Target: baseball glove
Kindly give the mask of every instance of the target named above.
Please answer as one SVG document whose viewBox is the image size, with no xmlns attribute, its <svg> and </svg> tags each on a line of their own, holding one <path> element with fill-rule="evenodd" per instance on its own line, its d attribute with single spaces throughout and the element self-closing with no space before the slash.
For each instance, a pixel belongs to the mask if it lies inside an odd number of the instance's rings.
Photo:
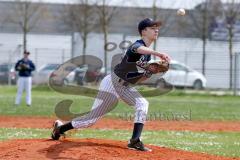
<svg viewBox="0 0 240 160">
<path fill-rule="evenodd" d="M 169 70 L 169 62 L 165 60 L 161 60 L 156 62 L 150 63 L 148 64 L 147 69 L 147 70 L 153 74 L 161 73 L 166 72 Z"/>
<path fill-rule="evenodd" d="M 21 70 L 25 70 L 29 68 L 28 65 L 24 64 L 20 64 L 20 66 Z"/>
</svg>

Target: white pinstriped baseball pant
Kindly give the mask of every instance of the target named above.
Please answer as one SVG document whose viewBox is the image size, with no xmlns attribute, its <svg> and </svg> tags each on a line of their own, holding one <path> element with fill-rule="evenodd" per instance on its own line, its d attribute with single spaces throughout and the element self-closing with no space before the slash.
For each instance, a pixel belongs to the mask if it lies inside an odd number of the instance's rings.
<svg viewBox="0 0 240 160">
<path fill-rule="evenodd" d="M 125 86 L 119 83 L 119 77 L 117 77 L 114 73 L 110 73 L 112 74 L 106 76 L 101 82 L 99 89 L 100 92 L 98 94 L 94 102 L 92 107 L 92 111 L 88 114 L 82 117 L 77 118 L 73 119 L 71 123 L 74 128 L 81 128 L 88 127 L 94 124 L 99 119 L 107 113 L 117 103 L 120 98 L 122 100 L 129 105 L 134 107 L 135 111 L 135 114 L 134 123 L 145 123 L 147 115 L 149 103 L 148 102 L 134 87 L 130 86 Z M 102 91 L 109 93 L 109 94 L 100 95 L 101 90 Z"/>
</svg>

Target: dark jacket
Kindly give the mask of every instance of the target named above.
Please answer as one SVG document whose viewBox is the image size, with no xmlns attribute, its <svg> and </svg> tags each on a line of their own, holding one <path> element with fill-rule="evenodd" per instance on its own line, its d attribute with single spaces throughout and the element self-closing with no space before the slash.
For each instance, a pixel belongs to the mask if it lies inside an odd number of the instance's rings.
<svg viewBox="0 0 240 160">
<path fill-rule="evenodd" d="M 31 76 L 31 72 L 35 70 L 35 66 L 33 62 L 31 60 L 27 59 L 22 59 L 18 61 L 15 66 L 15 70 L 19 72 L 18 75 L 21 77 L 29 77 Z"/>
</svg>

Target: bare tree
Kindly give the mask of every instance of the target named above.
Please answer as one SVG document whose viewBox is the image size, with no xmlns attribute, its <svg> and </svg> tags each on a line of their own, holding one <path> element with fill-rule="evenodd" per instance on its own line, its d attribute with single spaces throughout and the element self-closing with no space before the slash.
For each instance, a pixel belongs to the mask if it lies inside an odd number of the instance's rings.
<svg viewBox="0 0 240 160">
<path fill-rule="evenodd" d="M 224 14 L 225 21 L 227 28 L 228 32 L 229 56 L 229 76 L 229 86 L 231 90 L 233 87 L 233 52 L 233 45 L 234 31 L 235 23 L 238 18 L 240 18 L 240 5 L 239 0 L 237 3 L 237 0 L 228 0 L 227 3 L 222 3 L 222 7 Z"/>
<path fill-rule="evenodd" d="M 206 0 L 206 2 L 201 5 L 199 9 L 195 10 L 196 11 L 199 16 L 200 14 L 200 19 L 197 23 L 196 21 L 196 17 L 195 19 L 194 14 L 190 14 L 190 16 L 194 22 L 193 23 L 197 30 L 200 35 L 202 42 L 202 74 L 205 75 L 205 70 L 206 54 L 206 46 L 208 35 L 208 30 L 209 22 L 208 18 L 209 12 L 208 8 L 209 2 L 210 1 Z"/>
<path fill-rule="evenodd" d="M 27 35 L 33 28 L 37 26 L 37 24 L 42 17 L 44 17 L 47 12 L 47 10 L 44 6 L 43 8 L 43 4 L 39 2 L 38 3 L 34 3 L 29 0 L 28 2 L 27 0 L 25 1 L 15 0 L 11 5 L 12 11 L 11 9 L 11 13 L 8 17 L 8 21 L 12 23 L 17 24 L 21 29 L 23 33 L 23 50 L 26 51 L 27 49 Z"/>
<path fill-rule="evenodd" d="M 201 4 L 193 10 L 189 12 L 189 16 L 192 23 L 192 34 L 193 32 L 196 36 L 201 38 L 202 42 L 202 72 L 204 76 L 205 74 L 206 56 L 206 50 L 207 40 L 209 37 L 209 28 L 211 21 L 218 13 L 218 7 L 219 1 L 215 0 L 214 4 L 212 0 L 203 0 Z"/>
<path fill-rule="evenodd" d="M 64 11 L 62 15 L 63 21 L 69 27 L 72 32 L 76 32 L 80 33 L 81 38 L 83 42 L 82 53 L 84 55 L 86 55 L 87 41 L 90 31 L 91 32 L 95 29 L 97 22 L 97 18 L 96 12 L 93 6 L 94 5 L 90 5 L 88 0 L 78 0 L 78 3 L 66 5 L 64 9 Z"/>
<path fill-rule="evenodd" d="M 8 22 L 7 17 L 0 17 L 0 31 L 4 25 L 4 23 L 7 23 Z"/>
<path fill-rule="evenodd" d="M 191 19 L 194 29 L 193 28 L 195 34 L 200 38 L 201 38 L 202 42 L 202 74 L 205 75 L 206 56 L 206 47 L 208 35 L 209 19 L 209 0 L 203 0 L 201 4 L 195 9 L 190 12 L 189 11 L 189 15 Z"/>
<path fill-rule="evenodd" d="M 117 7 L 112 6 L 110 7 L 106 2 L 106 0 L 102 0 L 100 1 L 101 3 L 97 5 L 96 5 L 98 16 L 99 14 L 99 22 L 101 29 L 104 35 L 104 59 L 105 75 L 107 72 L 107 49 L 106 51 L 105 47 L 108 41 L 108 36 L 109 26 L 114 16 L 117 12 Z"/>
</svg>

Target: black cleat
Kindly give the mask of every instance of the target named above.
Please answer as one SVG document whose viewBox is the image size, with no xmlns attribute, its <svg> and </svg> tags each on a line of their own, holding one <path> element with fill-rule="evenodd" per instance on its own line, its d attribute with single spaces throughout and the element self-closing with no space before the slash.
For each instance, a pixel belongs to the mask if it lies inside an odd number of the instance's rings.
<svg viewBox="0 0 240 160">
<path fill-rule="evenodd" d="M 131 149 L 141 151 L 147 151 L 151 152 L 152 150 L 144 146 L 144 145 L 140 139 L 135 139 L 137 140 L 131 139 L 130 140 L 128 144 L 128 149 Z"/>
<path fill-rule="evenodd" d="M 59 140 L 60 137 L 65 135 L 63 134 L 61 134 L 60 131 L 60 126 L 64 124 L 59 120 L 56 120 L 53 125 L 53 130 L 51 134 L 51 138 L 54 140 Z"/>
</svg>

